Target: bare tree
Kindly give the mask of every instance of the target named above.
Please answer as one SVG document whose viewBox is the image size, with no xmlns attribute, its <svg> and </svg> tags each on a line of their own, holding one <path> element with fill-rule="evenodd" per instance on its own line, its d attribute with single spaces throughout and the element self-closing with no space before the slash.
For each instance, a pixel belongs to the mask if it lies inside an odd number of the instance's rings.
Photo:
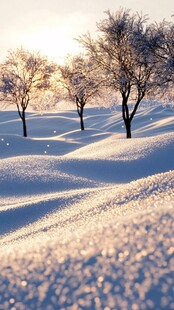
<svg viewBox="0 0 174 310">
<path fill-rule="evenodd" d="M 153 29 L 154 33 L 160 37 L 160 43 L 157 50 L 155 52 L 157 58 L 158 58 L 159 62 L 159 66 L 158 68 L 160 80 L 159 78 L 159 87 L 161 92 L 161 96 L 166 100 L 173 100 L 174 98 L 174 92 L 173 88 L 174 84 L 174 24 L 170 22 L 163 20 L 161 23 L 153 25 Z"/>
<path fill-rule="evenodd" d="M 84 108 L 87 102 L 95 96 L 99 94 L 100 86 L 102 82 L 98 72 L 95 71 L 94 63 L 88 58 L 86 58 L 81 55 L 76 56 L 67 58 L 64 65 L 59 67 L 60 76 L 60 80 L 62 87 L 66 90 L 65 97 L 75 102 L 78 114 L 80 118 L 80 126 L 81 130 L 84 130 L 84 121 L 83 116 L 84 112 Z"/>
<path fill-rule="evenodd" d="M 38 53 L 33 53 L 23 49 L 23 47 L 14 51 L 10 51 L 5 62 L 1 65 L 0 74 L 1 72 L 0 81 L 0 99 L 7 101 L 13 104 L 16 104 L 18 113 L 22 121 L 23 127 L 23 136 L 27 138 L 26 114 L 26 110 L 30 102 L 35 100 L 42 95 L 43 90 L 49 89 L 50 85 L 50 78 L 54 70 L 54 66 L 49 63 L 47 58 L 42 56 Z"/>
<path fill-rule="evenodd" d="M 127 138 L 131 138 L 131 124 L 142 99 L 149 94 L 155 89 L 156 82 L 157 64 L 158 60 L 155 56 L 154 52 L 158 45 L 158 38 L 147 24 L 147 18 L 138 14 L 138 13 L 131 15 L 129 10 L 124 10 L 122 9 L 114 14 L 107 10 L 107 18 L 100 22 L 97 26 L 100 34 L 95 40 L 91 38 L 90 34 L 85 35 L 80 37 L 78 40 L 87 50 L 90 56 L 93 60 L 103 71 L 106 77 L 106 85 L 113 88 L 122 97 L 122 115 L 126 129 Z"/>
</svg>

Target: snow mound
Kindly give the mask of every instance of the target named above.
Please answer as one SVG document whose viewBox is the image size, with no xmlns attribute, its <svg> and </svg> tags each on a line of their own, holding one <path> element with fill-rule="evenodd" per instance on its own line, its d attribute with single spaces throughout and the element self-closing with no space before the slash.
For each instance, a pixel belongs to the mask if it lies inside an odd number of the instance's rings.
<svg viewBox="0 0 174 310">
<path fill-rule="evenodd" d="M 14 111 L 1 111 L 0 132 L 0 272 L 0 310 L 55 310 L 60 309 L 73 310 L 88 309 L 92 310 L 153 309 L 174 309 L 173 285 L 174 273 L 174 177 L 174 141 L 173 110 L 159 106 L 149 107 L 139 109 L 132 125 L 133 139 L 125 140 L 125 130 L 119 109 L 115 111 L 93 108 L 85 109 L 85 131 L 81 133 L 76 111 L 63 111 L 41 115 L 31 112 L 27 113 L 27 122 L 29 137 L 26 139 L 21 136 L 21 122 Z"/>
<path fill-rule="evenodd" d="M 24 309 L 27 305 L 31 309 L 63 309 L 79 308 L 90 309 L 103 309 L 107 307 L 111 309 L 130 309 L 134 307 L 141 309 L 147 308 L 158 309 L 164 308 L 173 309 L 173 261 L 174 249 L 172 245 L 173 236 L 174 206 L 173 200 L 174 196 L 173 191 L 174 176 L 173 171 L 133 182 L 127 185 L 105 189 L 101 197 L 93 194 L 76 203 L 68 210 L 60 210 L 51 214 L 41 221 L 20 231 L 4 237 L 4 242 L 9 248 L 2 246 L 1 256 L 2 260 L 1 269 L 1 279 L 6 279 L 7 285 L 1 287 L 1 304 L 10 306 L 12 302 L 19 308 Z"/>
</svg>

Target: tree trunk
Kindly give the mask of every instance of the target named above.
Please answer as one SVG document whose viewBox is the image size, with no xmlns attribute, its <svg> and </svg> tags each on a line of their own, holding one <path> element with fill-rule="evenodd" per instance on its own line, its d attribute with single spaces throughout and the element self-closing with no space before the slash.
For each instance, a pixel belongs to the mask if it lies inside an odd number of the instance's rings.
<svg viewBox="0 0 174 310">
<path fill-rule="evenodd" d="M 82 106 L 79 114 L 80 120 L 80 124 L 81 130 L 82 130 L 86 129 L 84 127 L 83 112 L 83 108 Z"/>
<path fill-rule="evenodd" d="M 131 134 L 131 124 L 130 120 L 126 120 L 125 122 L 126 132 L 126 138 L 129 139 L 132 137 Z"/>
<path fill-rule="evenodd" d="M 126 96 L 124 92 L 122 95 L 123 99 L 122 104 L 122 116 L 125 124 L 126 130 L 126 138 L 129 139 L 131 138 L 131 120 L 130 118 L 128 105 L 127 103 L 128 99 L 128 95 Z"/>
<path fill-rule="evenodd" d="M 85 102 L 82 100 L 80 100 L 76 95 L 76 100 L 77 112 L 80 118 L 80 126 L 81 130 L 82 130 L 86 129 L 84 127 L 83 115 Z"/>
<path fill-rule="evenodd" d="M 27 137 L 27 130 L 26 121 L 25 114 L 25 110 L 22 111 L 22 116 L 23 130 L 23 136 L 26 137 Z"/>
</svg>

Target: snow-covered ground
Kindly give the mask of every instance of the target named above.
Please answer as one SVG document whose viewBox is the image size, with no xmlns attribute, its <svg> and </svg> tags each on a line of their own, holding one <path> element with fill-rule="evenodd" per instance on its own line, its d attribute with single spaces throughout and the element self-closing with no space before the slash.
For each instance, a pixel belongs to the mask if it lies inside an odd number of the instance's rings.
<svg viewBox="0 0 174 310">
<path fill-rule="evenodd" d="M 23 310 L 71 310 L 88 309 L 105 310 L 174 309 L 174 110 L 157 105 L 140 109 L 132 124 L 133 139 L 125 140 L 125 130 L 119 112 L 112 112 L 108 109 L 85 108 L 85 132 L 79 131 L 79 120 L 75 110 L 67 110 L 41 115 L 31 112 L 27 114 L 28 138 L 22 138 L 22 125 L 16 111 L 0 111 L 0 285 L 0 309 Z"/>
</svg>

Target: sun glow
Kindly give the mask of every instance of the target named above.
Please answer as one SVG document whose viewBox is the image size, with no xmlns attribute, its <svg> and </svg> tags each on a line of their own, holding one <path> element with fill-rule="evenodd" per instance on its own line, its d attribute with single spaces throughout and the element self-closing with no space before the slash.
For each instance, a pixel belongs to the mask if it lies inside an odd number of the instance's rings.
<svg viewBox="0 0 174 310">
<path fill-rule="evenodd" d="M 112 0 L 105 1 L 101 0 L 98 2 L 100 3 L 90 0 L 91 3 L 77 0 L 75 1 L 66 1 L 62 2 L 58 0 L 50 0 L 49 2 L 44 0 L 30 0 L 30 5 L 25 1 L 19 0 L 13 1 L 8 0 L 4 1 L 1 1 L 0 22 L 0 26 L 3 31 L 1 37 L 1 48 L 0 59 L 5 59 L 8 50 L 18 48 L 21 46 L 29 50 L 38 51 L 61 62 L 66 54 L 77 54 L 81 48 L 74 39 L 88 31 L 94 34 L 96 30 L 96 23 L 106 17 L 105 12 L 108 8 L 112 11 L 118 10 L 120 6 L 136 11 L 141 12 L 148 15 L 152 21 L 162 20 L 164 18 L 173 22 L 173 0 L 166 0 L 164 6 L 164 1 L 160 0 L 140 2 L 132 0 L 117 0 L 117 3 Z M 162 5 L 158 5 L 160 1 Z"/>
<path fill-rule="evenodd" d="M 26 37 L 24 44 L 24 47 L 30 50 L 33 50 L 38 51 L 52 59 L 59 62 L 62 62 L 64 58 L 67 54 L 74 54 L 79 52 L 80 48 L 78 44 L 74 38 L 69 35 L 66 31 L 46 30 L 47 31 L 42 31 L 31 35 Z"/>
<path fill-rule="evenodd" d="M 24 48 L 31 50 L 39 51 L 43 54 L 47 55 L 48 57 L 60 62 L 64 60 L 64 57 L 68 54 L 75 54 L 79 53 L 82 49 L 80 45 L 76 40 L 79 36 L 85 33 L 90 21 L 93 26 L 95 25 L 94 18 L 93 16 L 87 14 L 83 15 L 77 12 L 74 12 L 61 19 L 61 17 L 57 22 L 57 16 L 52 15 L 52 23 L 49 19 L 49 23 L 46 22 L 41 25 L 28 29 L 28 33 L 22 36 L 21 41 L 23 42 Z"/>
</svg>

